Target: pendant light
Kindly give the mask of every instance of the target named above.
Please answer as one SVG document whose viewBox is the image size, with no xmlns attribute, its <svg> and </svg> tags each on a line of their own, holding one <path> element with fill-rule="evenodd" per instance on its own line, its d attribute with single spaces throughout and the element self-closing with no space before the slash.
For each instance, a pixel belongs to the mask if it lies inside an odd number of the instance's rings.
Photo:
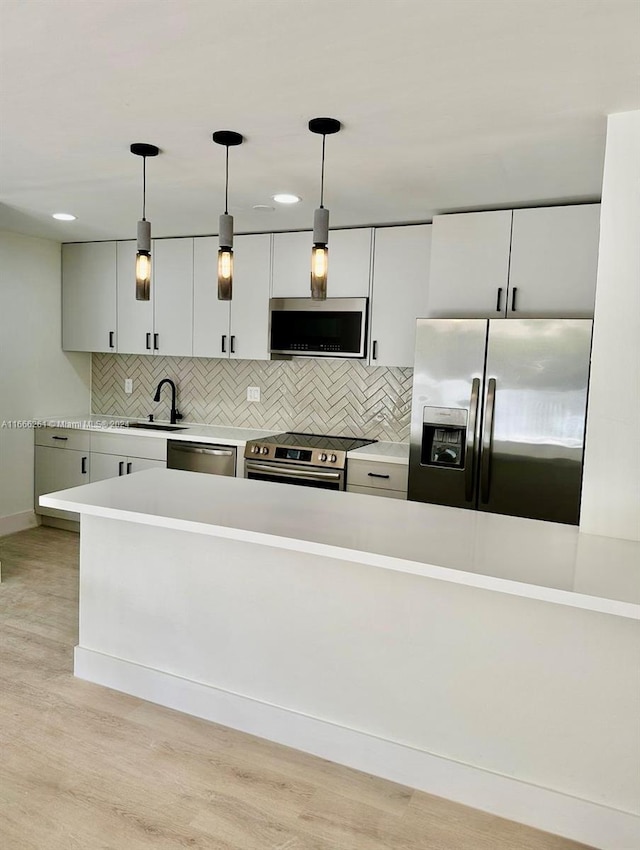
<svg viewBox="0 0 640 850">
<path fill-rule="evenodd" d="M 233 216 L 228 213 L 229 147 L 242 144 L 243 136 L 237 132 L 226 130 L 213 132 L 213 142 L 226 147 L 225 188 L 225 211 L 219 218 L 218 282 L 218 299 L 228 301 L 232 299 L 233 265 Z"/>
<path fill-rule="evenodd" d="M 311 262 L 311 298 L 318 300 L 325 300 L 327 294 L 328 246 L 329 210 L 324 207 L 324 182 L 325 140 L 326 136 L 340 132 L 341 124 L 337 119 L 321 117 L 309 120 L 308 128 L 311 132 L 322 135 L 322 157 L 320 206 L 314 211 L 313 244 Z"/>
<path fill-rule="evenodd" d="M 137 225 L 137 249 L 135 269 L 136 287 L 136 300 L 145 301 L 150 301 L 151 265 L 151 231 L 150 222 L 146 220 L 146 157 L 155 157 L 160 153 L 159 148 L 153 145 L 144 143 L 134 143 L 129 147 L 132 153 L 143 158 L 143 195 L 142 218 Z"/>
</svg>

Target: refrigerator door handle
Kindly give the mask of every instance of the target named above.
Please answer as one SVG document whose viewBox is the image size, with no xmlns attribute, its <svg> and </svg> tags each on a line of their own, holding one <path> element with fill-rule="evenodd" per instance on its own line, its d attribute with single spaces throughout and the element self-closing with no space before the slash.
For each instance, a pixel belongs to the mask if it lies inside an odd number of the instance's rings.
<svg viewBox="0 0 640 850">
<path fill-rule="evenodd" d="M 468 426 L 467 424 L 465 483 L 465 499 L 470 502 L 473 496 L 474 480 L 474 472 L 476 464 L 476 440 L 477 418 L 479 401 L 480 379 L 474 377 L 472 384 Z"/>
<path fill-rule="evenodd" d="M 493 438 L 493 425 L 495 404 L 496 378 L 491 378 L 488 382 L 487 398 L 482 443 L 481 468 L 480 492 L 481 500 L 485 504 L 489 501 L 490 479 L 490 469 Z"/>
</svg>

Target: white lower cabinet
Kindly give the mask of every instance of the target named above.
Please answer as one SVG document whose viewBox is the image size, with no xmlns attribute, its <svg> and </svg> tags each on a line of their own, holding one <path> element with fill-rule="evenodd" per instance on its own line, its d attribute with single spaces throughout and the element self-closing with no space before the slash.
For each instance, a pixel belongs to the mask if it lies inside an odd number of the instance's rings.
<svg viewBox="0 0 640 850">
<path fill-rule="evenodd" d="M 91 436 L 91 482 L 108 479 L 152 468 L 166 468 L 166 440 L 149 436 L 132 436 L 128 434 L 93 432 Z"/>
<path fill-rule="evenodd" d="M 166 461 L 132 457 L 122 455 L 106 454 L 98 452 L 91 452 L 90 459 L 90 481 L 94 482 L 112 478 L 152 468 L 166 468 Z"/>
<path fill-rule="evenodd" d="M 347 491 L 363 493 L 376 496 L 385 496 L 390 498 L 407 499 L 408 475 L 408 468 L 407 464 L 374 461 L 356 460 L 349 460 L 347 467 Z"/>
<path fill-rule="evenodd" d="M 72 428 L 63 428 L 48 427 L 35 429 L 35 440 L 34 510 L 36 514 L 74 521 L 79 521 L 79 514 L 40 506 L 39 497 L 44 494 L 74 487 L 89 483 L 90 477 L 90 436 L 88 431 Z"/>
</svg>

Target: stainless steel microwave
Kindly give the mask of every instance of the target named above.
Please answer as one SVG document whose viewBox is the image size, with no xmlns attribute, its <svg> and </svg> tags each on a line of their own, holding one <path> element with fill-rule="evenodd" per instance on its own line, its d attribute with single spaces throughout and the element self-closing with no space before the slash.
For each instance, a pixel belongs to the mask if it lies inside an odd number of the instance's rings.
<svg viewBox="0 0 640 850">
<path fill-rule="evenodd" d="M 348 358 L 364 358 L 366 351 L 367 317 L 367 298 L 330 298 L 321 301 L 308 298 L 295 298 L 287 299 L 275 298 L 270 300 L 270 351 L 273 356 L 317 356 Z"/>
</svg>

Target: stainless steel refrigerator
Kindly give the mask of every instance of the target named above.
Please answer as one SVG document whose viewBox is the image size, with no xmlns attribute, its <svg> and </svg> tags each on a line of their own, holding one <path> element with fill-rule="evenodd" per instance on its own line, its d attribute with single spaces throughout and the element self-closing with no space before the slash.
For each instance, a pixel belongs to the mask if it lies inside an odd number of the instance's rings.
<svg viewBox="0 0 640 850">
<path fill-rule="evenodd" d="M 418 319 L 413 390 L 408 498 L 412 500 L 545 520 L 577 524 L 579 516 L 588 380 L 589 376 L 592 322 L 584 319 Z"/>
</svg>

